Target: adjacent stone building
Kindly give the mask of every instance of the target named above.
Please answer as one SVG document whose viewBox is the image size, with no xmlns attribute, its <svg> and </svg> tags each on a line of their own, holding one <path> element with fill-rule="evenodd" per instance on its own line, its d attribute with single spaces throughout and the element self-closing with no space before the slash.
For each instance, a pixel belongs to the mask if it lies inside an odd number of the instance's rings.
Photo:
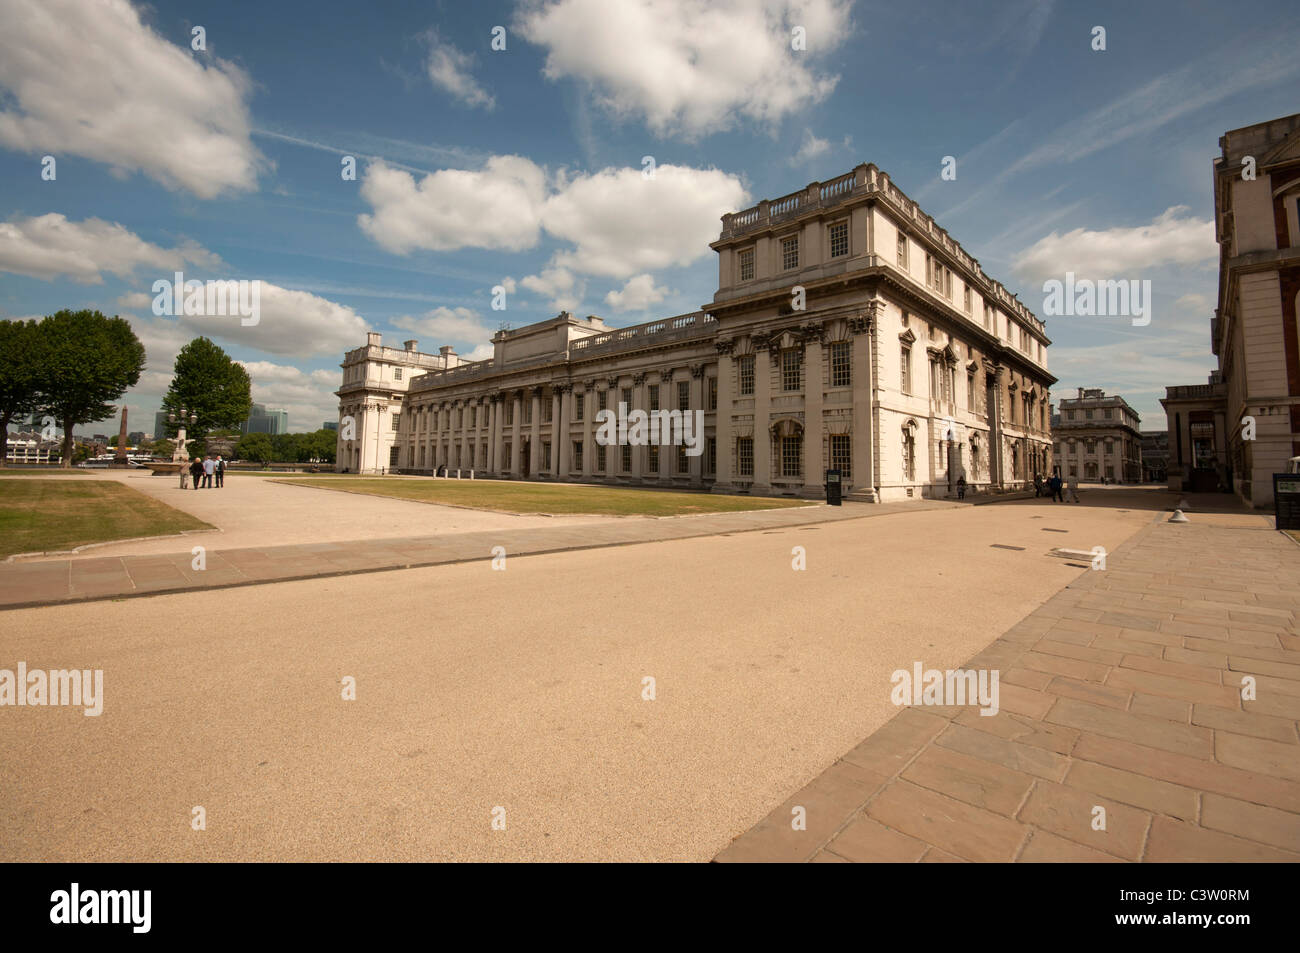
<svg viewBox="0 0 1300 953">
<path fill-rule="evenodd" d="M 1214 159 L 1215 234 L 1220 248 L 1218 303 L 1211 325 L 1211 347 L 1219 366 L 1208 384 L 1169 388 L 1164 400 L 1170 435 L 1169 487 L 1175 490 L 1231 489 L 1253 507 L 1272 506 L 1272 473 L 1284 471 L 1289 458 L 1300 453 L 1300 113 L 1229 131 L 1220 138 L 1221 155 Z"/>
<path fill-rule="evenodd" d="M 826 468 L 840 469 L 849 499 L 883 500 L 952 495 L 959 477 L 977 489 L 1021 486 L 1051 469 L 1047 338 L 1043 324 L 874 165 L 860 165 L 846 175 L 724 217 L 718 241 L 719 285 L 711 303 L 698 312 L 619 329 L 569 314 L 494 335 L 492 358 L 463 364 L 445 349 L 439 358 L 408 350 L 405 360 L 377 356 L 378 340 L 345 358 L 340 415 L 374 404 L 350 442 L 340 438 L 339 460 L 364 471 L 391 467 L 418 474 L 444 468 L 500 477 L 711 489 L 721 492 L 820 497 Z M 704 432 L 698 457 L 681 446 L 600 445 L 596 438 L 598 412 L 628 409 L 702 411 Z M 383 368 L 424 371 L 396 386 Z M 391 426 L 375 443 L 370 428 Z"/>
<path fill-rule="evenodd" d="M 1104 390 L 1080 387 L 1075 398 L 1062 398 L 1059 403 L 1059 419 L 1054 423 L 1055 457 L 1063 477 L 1093 482 L 1139 483 L 1143 478 L 1141 450 L 1140 418 L 1121 396 L 1105 394 Z"/>
</svg>

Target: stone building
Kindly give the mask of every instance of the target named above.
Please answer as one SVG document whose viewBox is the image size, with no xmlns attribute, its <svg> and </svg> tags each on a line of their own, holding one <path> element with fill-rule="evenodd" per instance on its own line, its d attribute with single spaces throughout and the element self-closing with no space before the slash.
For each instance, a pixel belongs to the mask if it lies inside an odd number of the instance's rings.
<svg viewBox="0 0 1300 953">
<path fill-rule="evenodd" d="M 1142 482 L 1155 483 L 1166 483 L 1169 451 L 1169 436 L 1167 431 L 1141 431 L 1140 435 L 1142 470 Z"/>
<path fill-rule="evenodd" d="M 1055 458 L 1064 478 L 1073 477 L 1082 481 L 1137 483 L 1143 480 L 1141 449 L 1140 417 L 1120 395 L 1107 396 L 1102 389 L 1078 388 L 1077 397 L 1060 399 L 1059 420 L 1054 424 Z"/>
<path fill-rule="evenodd" d="M 1215 234 L 1220 248 L 1218 302 L 1211 324 L 1211 347 L 1219 365 L 1209 384 L 1169 388 L 1164 404 L 1169 418 L 1170 448 L 1169 487 L 1174 490 L 1229 488 L 1254 507 L 1273 505 L 1272 473 L 1283 472 L 1290 457 L 1300 455 L 1300 172 L 1300 113 L 1232 130 L 1219 137 L 1221 153 L 1214 161 Z"/>
<path fill-rule="evenodd" d="M 597 317 L 577 318 L 569 314 L 494 335 L 492 358 L 428 369 L 399 393 L 383 390 L 386 407 L 403 404 L 387 466 L 427 474 L 442 466 L 499 477 L 710 489 L 720 492 L 821 497 L 827 467 L 841 470 L 848 499 L 879 500 L 952 495 L 959 477 L 975 488 L 1020 486 L 1051 469 L 1047 340 L 1043 324 L 874 165 L 862 165 L 837 178 L 723 217 L 718 241 L 719 286 L 703 311 L 612 330 Z M 698 456 L 676 445 L 599 445 L 596 415 L 622 404 L 629 409 L 702 412 L 704 433 Z M 358 431 L 360 457 L 340 438 L 340 459 L 366 470 L 383 466 L 382 451 L 364 450 L 373 416 Z M 340 395 L 341 414 L 364 403 L 353 396 L 378 394 L 369 377 L 347 384 L 347 368 L 363 361 L 350 352 Z"/>
</svg>

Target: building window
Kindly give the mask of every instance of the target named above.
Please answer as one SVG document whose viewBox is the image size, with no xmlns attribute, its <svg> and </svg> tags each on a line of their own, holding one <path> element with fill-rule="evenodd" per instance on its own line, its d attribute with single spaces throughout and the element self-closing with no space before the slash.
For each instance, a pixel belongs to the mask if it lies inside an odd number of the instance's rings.
<svg viewBox="0 0 1300 953">
<path fill-rule="evenodd" d="M 897 238 L 897 263 L 900 268 L 905 271 L 909 268 L 908 240 L 906 236 L 900 231 Z"/>
<path fill-rule="evenodd" d="M 743 396 L 754 395 L 755 355 L 743 355 L 738 360 L 739 384 L 739 394 Z"/>
<path fill-rule="evenodd" d="M 542 441 L 542 469 L 549 472 L 551 468 L 551 447 L 552 445 L 550 441 Z"/>
<path fill-rule="evenodd" d="M 649 411 L 656 411 L 660 409 L 659 393 L 660 389 L 658 384 L 654 385 L 649 385 L 648 389 Z"/>
<path fill-rule="evenodd" d="M 1092 409 L 1086 409 L 1084 413 L 1085 413 L 1085 419 L 1090 420 L 1093 418 L 1093 413 Z"/>
<path fill-rule="evenodd" d="M 391 427 L 392 431 L 397 432 L 399 429 L 400 413 L 393 413 L 391 416 Z"/>
<path fill-rule="evenodd" d="M 848 237 L 848 222 L 836 222 L 829 227 L 829 236 L 830 258 L 846 256 L 849 250 Z"/>
<path fill-rule="evenodd" d="M 580 422 L 584 421 L 585 411 L 585 393 L 576 394 L 574 411 L 575 415 L 575 421 Z"/>
<path fill-rule="evenodd" d="M 900 348 L 900 388 L 902 393 L 907 394 L 911 393 L 911 376 L 910 372 L 911 358 L 911 349 L 905 345 Z"/>
<path fill-rule="evenodd" d="M 606 447 L 602 444 L 598 444 L 596 448 L 596 472 L 603 473 L 606 469 Z"/>
<path fill-rule="evenodd" d="M 754 259 L 755 253 L 753 248 L 748 248 L 738 252 L 739 264 L 739 281 L 751 281 L 754 277 Z"/>
<path fill-rule="evenodd" d="M 689 474 L 690 470 L 689 458 L 687 454 L 687 448 L 683 445 L 677 445 L 677 472 L 680 476 Z"/>
<path fill-rule="evenodd" d="M 715 437 L 706 438 L 706 472 L 709 474 L 716 474 L 717 441 Z"/>
<path fill-rule="evenodd" d="M 984 301 L 984 325 L 986 329 L 993 330 L 993 307 L 990 302 Z"/>
<path fill-rule="evenodd" d="M 830 468 L 840 470 L 842 478 L 850 479 L 852 475 L 851 466 L 851 439 L 849 435 L 831 435 L 829 439 Z"/>
<path fill-rule="evenodd" d="M 514 401 L 507 399 L 505 403 L 505 425 L 509 426 L 513 425 L 514 419 Z"/>
<path fill-rule="evenodd" d="M 597 392 L 597 396 L 598 410 L 602 411 L 607 409 L 608 391 L 601 390 Z"/>
<path fill-rule="evenodd" d="M 915 439 L 911 429 L 905 429 L 903 433 L 903 461 L 904 479 L 909 480 L 915 479 Z"/>
<path fill-rule="evenodd" d="M 573 464 L 571 469 L 574 471 L 581 471 L 583 468 L 583 458 L 584 444 L 580 441 L 572 441 L 573 450 L 572 455 Z"/>
<path fill-rule="evenodd" d="M 784 391 L 799 391 L 802 385 L 801 364 L 802 353 L 798 348 L 785 349 L 781 354 L 782 368 L 782 385 Z"/>
<path fill-rule="evenodd" d="M 660 467 L 660 445 L 651 442 L 648 446 L 648 472 L 658 474 Z"/>
<path fill-rule="evenodd" d="M 846 341 L 832 342 L 830 350 L 831 380 L 831 387 L 846 387 L 851 385 L 850 342 Z"/>
<path fill-rule="evenodd" d="M 1114 453 L 1114 445 L 1112 440 L 1108 439 L 1105 442 L 1105 454 L 1110 455 Z"/>
<path fill-rule="evenodd" d="M 951 298 L 952 284 L 952 274 L 949 269 L 927 253 L 926 258 L 926 277 L 927 283 L 931 289 L 946 297 Z"/>
<path fill-rule="evenodd" d="M 717 393 L 717 378 L 712 376 L 707 378 L 707 391 L 708 395 L 707 400 L 707 409 L 711 411 L 716 411 L 718 402 Z"/>
<path fill-rule="evenodd" d="M 622 388 L 621 393 L 621 401 L 630 408 L 632 407 L 632 388 Z"/>
<path fill-rule="evenodd" d="M 737 439 L 738 475 L 752 477 L 754 472 L 753 437 L 742 437 Z"/>
<path fill-rule="evenodd" d="M 799 264 L 799 237 L 797 235 L 782 239 L 781 243 L 782 263 L 783 270 L 788 271 L 798 268 Z"/>
<path fill-rule="evenodd" d="M 394 370 L 394 380 L 398 381 L 402 380 L 402 368 L 396 367 Z"/>
<path fill-rule="evenodd" d="M 397 446 L 390 447 L 389 462 L 389 468 L 396 468 L 398 464 L 400 448 Z"/>
<path fill-rule="evenodd" d="M 522 401 L 523 413 L 523 423 L 528 426 L 532 421 L 532 397 L 526 398 Z"/>
<path fill-rule="evenodd" d="M 798 478 L 802 476 L 802 438 L 798 436 L 786 436 L 781 439 L 781 457 L 782 477 L 787 478 Z"/>
<path fill-rule="evenodd" d="M 541 399 L 541 423 L 550 423 L 553 418 L 553 400 L 545 397 Z"/>
<path fill-rule="evenodd" d="M 1108 408 L 1104 410 L 1104 417 L 1107 419 L 1111 419 L 1112 415 L 1112 409 Z"/>
<path fill-rule="evenodd" d="M 623 473 L 630 473 L 632 469 L 632 447 L 628 444 L 623 444 L 620 449 L 621 451 L 621 468 Z"/>
<path fill-rule="evenodd" d="M 972 309 L 972 299 L 971 290 L 968 285 L 963 285 L 963 304 L 964 310 L 968 313 L 970 313 Z"/>
<path fill-rule="evenodd" d="M 974 412 L 976 403 L 975 376 L 974 372 L 969 372 L 967 382 L 967 411 Z"/>
</svg>

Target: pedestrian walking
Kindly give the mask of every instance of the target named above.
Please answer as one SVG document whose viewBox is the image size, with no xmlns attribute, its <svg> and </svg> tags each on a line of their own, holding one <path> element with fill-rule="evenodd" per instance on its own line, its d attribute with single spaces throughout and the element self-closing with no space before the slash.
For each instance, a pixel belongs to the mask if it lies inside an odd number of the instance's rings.
<svg viewBox="0 0 1300 953">
<path fill-rule="evenodd" d="M 221 488 L 224 484 L 224 474 L 226 466 L 225 462 L 220 454 L 218 454 L 215 461 L 214 474 L 215 472 L 216 487 Z"/>
<path fill-rule="evenodd" d="M 186 465 L 182 464 L 179 469 L 179 485 L 182 490 L 188 489 L 189 477 L 189 471 Z"/>
<path fill-rule="evenodd" d="M 958 499 L 960 500 L 964 499 L 966 488 L 966 482 L 963 476 L 959 476 L 956 484 Z"/>
<path fill-rule="evenodd" d="M 194 488 L 196 491 L 200 489 L 203 475 L 203 461 L 197 457 L 191 461 L 189 468 L 189 472 L 192 478 Z"/>
<path fill-rule="evenodd" d="M 1050 481 L 1051 495 L 1054 502 L 1063 502 L 1062 488 L 1063 482 L 1060 474 L 1055 474 Z"/>
<path fill-rule="evenodd" d="M 215 462 L 210 454 L 202 461 L 203 479 L 203 486 L 206 488 L 212 488 L 215 469 Z"/>
</svg>

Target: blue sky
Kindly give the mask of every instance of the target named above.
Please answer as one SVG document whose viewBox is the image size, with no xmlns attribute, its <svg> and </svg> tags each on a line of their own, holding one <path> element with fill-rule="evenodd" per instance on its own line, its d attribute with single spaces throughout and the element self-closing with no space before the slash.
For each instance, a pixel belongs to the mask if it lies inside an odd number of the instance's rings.
<svg viewBox="0 0 1300 953">
<path fill-rule="evenodd" d="M 86 306 L 130 318 L 149 352 L 149 370 L 127 398 L 136 429 L 149 430 L 179 345 L 204 332 L 251 369 L 255 400 L 289 409 L 291 430 L 310 430 L 335 417 L 339 359 L 369 331 L 479 356 L 502 321 L 517 327 L 567 309 L 619 326 L 698 309 L 715 291 L 718 215 L 872 162 L 883 168 L 997 278 L 1047 320 L 1057 398 L 1087 385 L 1125 394 L 1151 430 L 1164 428 L 1158 398 L 1167 384 L 1202 382 L 1213 365 L 1207 334 L 1217 286 L 1210 167 L 1222 132 L 1300 110 L 1300 31 L 1288 2 L 1261 2 L 1239 16 L 1212 2 L 1156 3 L 973 2 L 937 3 L 552 0 L 522 3 L 293 3 L 0 0 L 0 316 L 21 317 Z M 189 278 L 259 279 L 263 288 L 260 324 L 244 329 L 236 317 L 171 318 L 150 313 L 151 284 L 179 269 Z M 1096 278 L 1151 279 L 1153 321 L 1044 316 L 1042 282 L 1070 271 Z M 493 285 L 508 289 L 505 312 L 490 309 Z M 341 156 L 357 157 L 356 181 L 341 178 Z M 940 180 L 943 156 L 957 157 L 956 180 Z M 56 157 L 56 179 L 40 178 L 44 155 Z M 805 27 L 806 50 L 791 50 L 793 26 Z M 1106 28 L 1106 50 L 1091 49 L 1095 25 Z M 494 26 L 505 27 L 505 50 L 491 50 Z M 193 28 L 203 27 L 206 50 L 192 50 Z M 655 178 L 642 177 L 643 156 L 655 157 Z"/>
</svg>

